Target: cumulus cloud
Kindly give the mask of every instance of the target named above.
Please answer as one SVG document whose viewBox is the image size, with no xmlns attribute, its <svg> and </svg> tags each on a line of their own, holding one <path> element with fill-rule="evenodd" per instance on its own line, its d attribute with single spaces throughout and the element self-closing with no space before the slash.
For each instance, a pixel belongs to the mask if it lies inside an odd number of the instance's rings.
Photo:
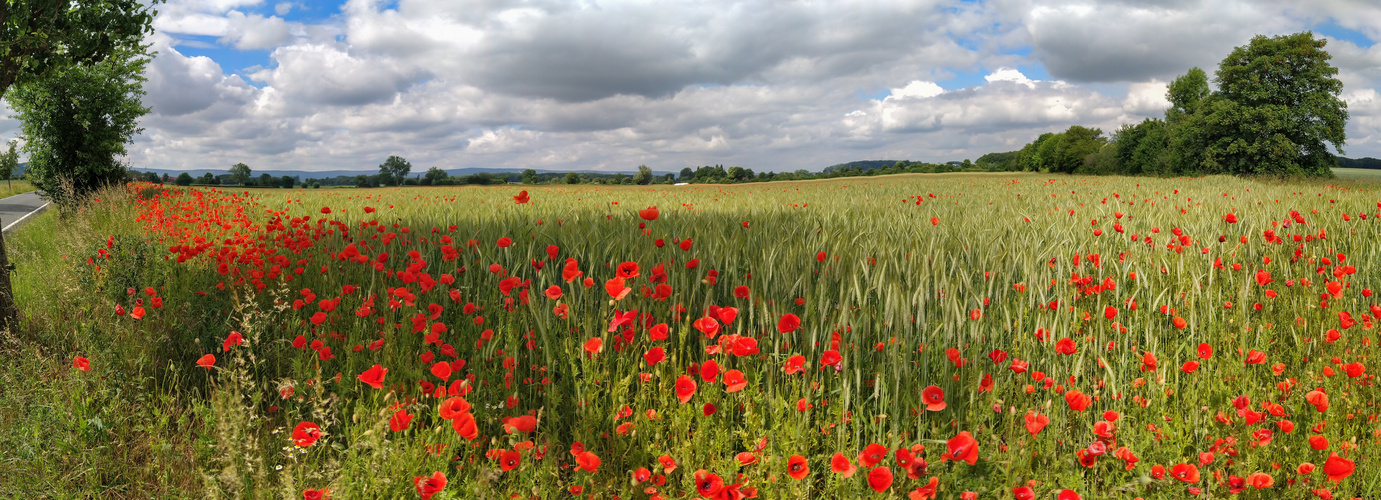
<svg viewBox="0 0 1381 500">
<path fill-rule="evenodd" d="M 1182 0 L 1079 2 L 1048 0 L 900 0 L 893 2 L 573 2 L 554 0 L 348 0 L 333 8 L 311 4 L 317 21 L 292 20 L 305 4 L 256 0 L 173 0 L 160 7 L 155 44 L 160 53 L 149 68 L 148 102 L 153 109 L 130 157 L 136 165 L 159 168 L 203 168 L 245 161 L 258 169 L 371 169 L 392 153 L 426 166 L 629 170 L 642 163 L 664 172 L 711 162 L 779 172 L 869 158 L 947 161 L 1018 148 L 1040 133 L 1079 124 L 1105 130 L 1163 113 L 1165 82 L 1195 65 L 1210 71 L 1222 57 L 1256 33 L 1283 34 L 1329 20 L 1366 34 L 1375 10 L 1342 0 L 1328 0 L 1311 9 L 1283 0 Z M 1381 155 L 1381 110 L 1376 91 L 1381 74 L 1381 48 L 1330 40 L 1351 111 L 1348 152 Z M 225 73 L 218 55 L 189 57 L 176 48 L 194 46 L 267 52 L 268 60 L 246 77 Z"/>
</svg>

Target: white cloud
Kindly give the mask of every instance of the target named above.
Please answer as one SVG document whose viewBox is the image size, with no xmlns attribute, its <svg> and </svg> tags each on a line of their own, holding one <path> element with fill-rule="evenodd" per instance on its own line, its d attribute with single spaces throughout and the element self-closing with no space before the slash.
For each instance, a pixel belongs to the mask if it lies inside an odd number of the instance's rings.
<svg viewBox="0 0 1381 500">
<path fill-rule="evenodd" d="M 1165 82 L 1196 64 L 1210 71 L 1229 50 L 1257 33 L 1290 33 L 1325 18 L 1370 34 L 1363 22 L 1379 10 L 1358 8 L 1358 20 L 1343 21 L 1353 2 L 1328 0 L 1311 10 L 1283 0 L 1052 1 L 1048 0 L 744 3 L 526 0 L 350 0 L 338 8 L 311 6 L 320 20 L 307 25 L 281 17 L 310 8 L 295 2 L 175 0 L 159 8 L 158 58 L 149 66 L 150 114 L 131 158 L 139 167 L 196 168 L 246 161 L 257 169 L 371 169 L 389 154 L 401 154 L 417 165 L 629 170 L 642 163 L 663 171 L 712 162 L 781 172 L 867 158 L 945 161 L 1018 148 L 1037 134 L 1079 123 L 1112 132 L 1119 125 L 1163 113 Z M 1381 156 L 1381 110 L 1376 91 L 1381 74 L 1381 46 L 1365 48 L 1335 39 L 1328 44 L 1346 87 L 1350 114 L 1348 154 Z M 267 50 L 270 58 L 243 80 L 206 57 L 187 57 L 175 49 L 206 43 L 189 35 L 209 36 L 224 48 Z"/>
</svg>

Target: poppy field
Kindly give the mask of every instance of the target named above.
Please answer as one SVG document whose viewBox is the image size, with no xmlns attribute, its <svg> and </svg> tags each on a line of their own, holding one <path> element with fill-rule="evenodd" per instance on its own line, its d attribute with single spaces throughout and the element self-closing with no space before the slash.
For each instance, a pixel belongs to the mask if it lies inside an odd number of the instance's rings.
<svg viewBox="0 0 1381 500">
<path fill-rule="evenodd" d="M 1217 177 L 1184 179 L 960 174 L 916 175 L 725 186 L 526 186 L 312 190 L 237 190 L 132 184 L 82 208 L 88 242 L 53 266 L 61 276 L 24 274 L 25 239 L 19 240 L 18 294 L 71 283 L 62 300 L 84 319 L 61 326 L 64 370 L 51 376 L 77 393 L 112 383 L 175 415 L 140 435 L 162 443 L 130 459 L 155 482 L 185 485 L 165 494 L 233 498 L 570 498 L 613 499 L 872 498 L 945 499 L 1374 498 L 1381 494 L 1381 429 L 1373 352 L 1381 316 L 1381 195 L 1370 184 L 1295 184 Z M 85 422 L 103 410 L 92 404 L 62 420 Z"/>
</svg>

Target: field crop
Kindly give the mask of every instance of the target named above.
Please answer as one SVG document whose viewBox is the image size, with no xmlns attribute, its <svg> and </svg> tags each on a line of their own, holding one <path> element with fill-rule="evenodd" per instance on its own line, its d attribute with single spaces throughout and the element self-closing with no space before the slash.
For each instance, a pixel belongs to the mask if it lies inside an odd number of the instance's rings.
<svg viewBox="0 0 1381 500">
<path fill-rule="evenodd" d="M 354 498 L 1043 498 L 1373 498 L 1381 494 L 1374 359 L 1381 270 L 1381 196 L 1368 185 L 1293 184 L 1225 178 L 1174 179 L 958 174 L 901 176 L 727 186 L 523 186 L 357 190 L 244 190 L 135 185 L 82 209 L 79 241 L 59 262 L 26 232 L 17 241 L 19 296 L 51 298 L 71 321 L 35 318 L 28 342 L 46 342 L 74 367 L 50 376 L 95 394 L 57 419 L 87 440 L 91 419 L 137 395 L 142 410 L 131 474 L 83 474 L 71 484 L 160 484 L 159 496 Z M 35 467 L 17 467 L 9 477 L 47 477 Z M 51 214 L 25 231 L 51 230 Z"/>
</svg>

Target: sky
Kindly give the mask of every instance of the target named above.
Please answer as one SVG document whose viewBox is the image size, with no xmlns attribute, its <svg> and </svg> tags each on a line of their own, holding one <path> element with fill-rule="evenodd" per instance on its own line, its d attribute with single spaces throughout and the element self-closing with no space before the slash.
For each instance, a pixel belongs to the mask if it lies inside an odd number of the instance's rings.
<svg viewBox="0 0 1381 500">
<path fill-rule="evenodd" d="M 1230 51 L 1257 36 L 1312 31 L 1327 39 L 1349 112 L 1345 156 L 1381 156 L 1381 7 L 1381 2 L 1342 0 L 1023 0 L 813 1 L 299 0 L 171 0 L 158 6 L 144 103 L 151 108 L 126 158 L 133 168 L 216 169 L 243 162 L 258 170 L 375 170 L 390 154 L 405 157 L 414 167 L 632 171 L 642 163 L 662 173 L 703 164 L 738 165 L 758 171 L 814 170 L 853 160 L 894 159 L 941 162 L 1018 149 L 1041 133 L 1080 124 L 1112 133 L 1120 125 L 1163 115 L 1165 83 L 1196 65 L 1211 73 Z M 0 118 L 0 140 L 18 135 L 18 121 Z"/>
</svg>

